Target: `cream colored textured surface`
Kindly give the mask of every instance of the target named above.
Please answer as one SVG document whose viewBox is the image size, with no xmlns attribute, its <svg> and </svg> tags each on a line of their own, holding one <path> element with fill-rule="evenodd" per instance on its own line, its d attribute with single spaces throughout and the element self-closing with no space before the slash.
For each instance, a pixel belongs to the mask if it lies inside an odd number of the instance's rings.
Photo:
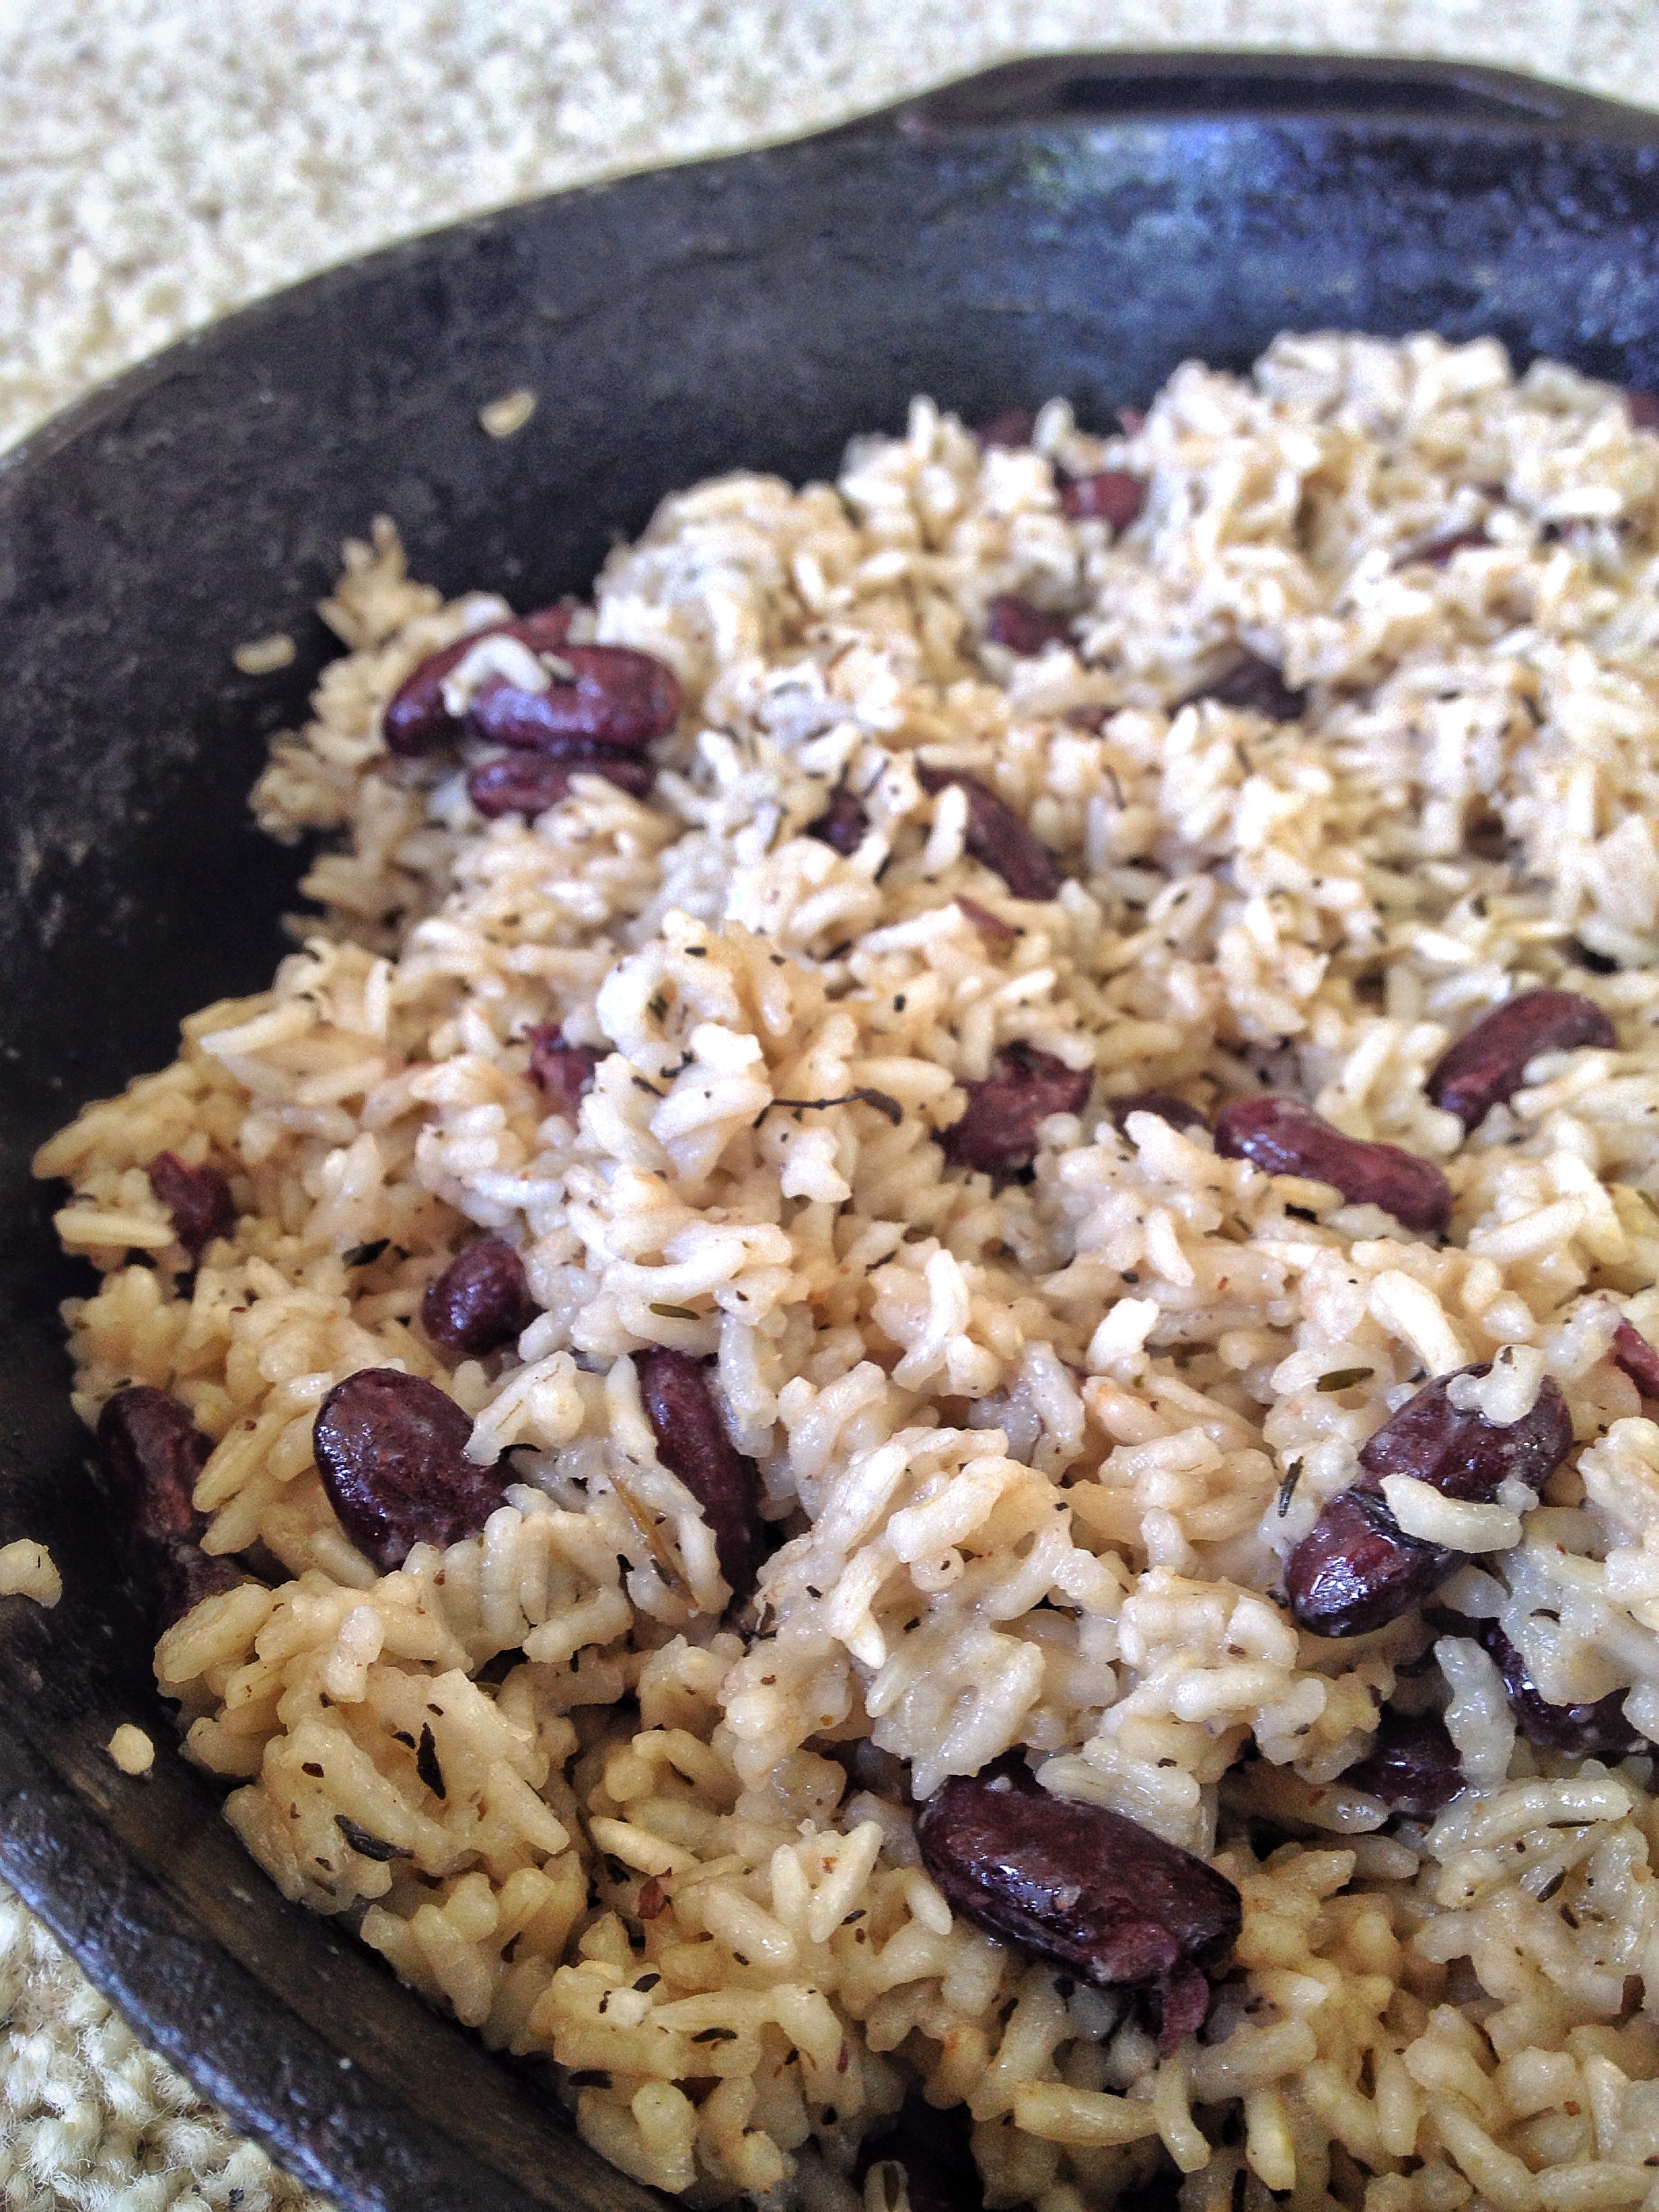
<svg viewBox="0 0 1659 2212">
<path fill-rule="evenodd" d="M 1616 97 L 1659 103 L 1652 68 L 1659 0 L 982 0 L 965 7 L 927 0 L 0 0 L 0 443 L 15 438 L 88 386 L 218 313 L 364 248 L 511 199 L 652 161 L 681 159 L 805 131 L 1012 54 L 1091 46 L 1211 46 L 1433 55 L 1527 69 Z M 319 2205 L 229 2131 L 137 2041 L 11 1895 L 0 1887 L 0 2203 L 9 2212 L 155 2212 L 177 2203 L 275 2212 Z"/>
</svg>

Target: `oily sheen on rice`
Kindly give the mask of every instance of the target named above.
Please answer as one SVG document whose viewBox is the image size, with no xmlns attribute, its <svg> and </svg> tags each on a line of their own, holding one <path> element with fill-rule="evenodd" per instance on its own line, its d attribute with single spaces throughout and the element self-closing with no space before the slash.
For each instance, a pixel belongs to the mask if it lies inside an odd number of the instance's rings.
<svg viewBox="0 0 1659 2212">
<path fill-rule="evenodd" d="M 1575 1761 L 1519 1738 L 1482 1626 L 1498 1624 L 1552 1704 L 1620 1697 L 1633 1728 L 1659 1740 L 1659 1431 L 1611 1350 L 1616 1328 L 1659 1328 L 1659 447 L 1612 390 L 1546 363 L 1516 379 L 1496 344 L 1286 337 L 1243 380 L 1182 367 L 1130 436 L 1096 440 L 1052 403 L 1027 447 L 987 447 L 921 399 L 903 436 L 855 441 L 836 487 L 733 475 L 675 495 L 607 562 L 570 641 L 630 646 L 673 670 L 684 704 L 647 799 L 585 775 L 539 820 L 480 822 L 465 797 L 470 755 L 392 761 L 381 711 L 421 661 L 507 611 L 410 582 L 390 524 L 353 547 L 326 615 L 343 641 L 304 732 L 278 740 L 254 803 L 273 835 L 327 834 L 303 886 L 318 908 L 269 992 L 192 1017 L 176 1063 L 82 1113 L 37 1162 L 74 1186 L 58 1225 L 102 1284 L 69 1308 L 83 1414 L 135 1381 L 173 1392 L 214 1443 L 197 1490 L 210 1549 L 281 1570 L 205 1599 L 162 1635 L 155 1666 L 247 1847 L 288 1894 L 355 1921 L 407 1981 L 501 2048 L 555 2060 L 586 2138 L 629 2173 L 696 2202 L 889 2212 L 903 2176 L 857 2155 L 913 2088 L 967 2112 L 989 2205 L 1084 2212 L 1178 2169 L 1183 2211 L 1613 2212 L 1659 2192 L 1659 1837 L 1651 1756 Z M 1203 2033 L 1161 2057 L 1141 2014 L 956 1916 L 919 1863 L 914 1799 L 1013 1753 L 1053 1791 L 1104 1805 L 1212 1863 L 1241 1893 L 1243 1926 Z M 1553 1377 L 1576 1441 L 1540 1500 L 1478 1507 L 1484 1547 L 1422 1612 L 1339 1643 L 1300 1635 L 1282 1607 L 1282 1561 L 1356 1474 L 1359 1449 L 1423 1381 L 1489 1360 L 1478 1408 L 1514 1422 Z M 379 1574 L 337 1525 L 313 1462 L 317 1407 L 345 1376 L 387 1365 L 434 1381 L 472 1420 L 468 1453 L 505 1486 L 482 1534 Z M 1215 1150 L 1206 1131 L 1113 1103 L 1159 1091 L 1204 1112 L 1267 1089 L 1444 1168 L 1454 1206 L 1444 1238 Z M 657 1455 L 638 1364 L 657 1346 L 711 1359 L 732 1444 L 757 1462 L 776 1537 L 753 1607 L 734 1612 L 696 1499 Z M 1618 1042 L 1544 1054 L 1476 1129 L 1430 1102 L 1428 1072 L 1480 1014 L 1539 984 L 1593 1001 Z M 947 1169 L 939 1138 L 1010 1045 L 1094 1075 L 1086 1106 L 1048 1118 L 1028 1180 Z M 517 1248 L 538 1315 L 505 1352 L 441 1357 L 418 1320 L 424 1291 L 479 1227 Z M 1434 1820 L 1404 1819 L 1353 1784 L 1383 1705 L 1443 1715 L 1467 1787 Z M 1023 901 L 968 850 L 969 805 L 950 769 L 986 785 L 1060 861 L 1055 896 Z M 193 1271 L 145 1171 L 161 1152 L 229 1178 L 237 1221 Z M 574 1115 L 530 1081 L 531 1032 L 553 1024 L 601 1057 Z M 1148 486 L 1128 526 L 1064 511 L 1059 483 L 1110 468 Z M 1070 641 L 1023 657 L 985 638 L 993 599 L 1070 617 Z M 1275 667 L 1291 720 L 1205 698 L 1245 649 Z M 840 792 L 864 813 L 833 842 L 804 835 Z"/>
</svg>

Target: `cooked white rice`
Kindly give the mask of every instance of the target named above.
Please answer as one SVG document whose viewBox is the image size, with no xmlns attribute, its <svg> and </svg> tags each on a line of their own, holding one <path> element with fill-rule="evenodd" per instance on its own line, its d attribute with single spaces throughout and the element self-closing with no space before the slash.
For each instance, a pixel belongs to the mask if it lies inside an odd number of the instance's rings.
<svg viewBox="0 0 1659 2212">
<path fill-rule="evenodd" d="M 557 2062 L 586 2138 L 629 2173 L 673 2192 L 854 2212 L 856 2147 L 920 2080 L 935 2104 L 968 2103 L 990 2205 L 1104 2206 L 1173 2160 L 1188 2212 L 1608 2212 L 1659 2196 L 1659 1825 L 1648 1757 L 1575 1771 L 1519 1741 L 1481 1647 L 1407 1620 L 1342 1644 L 1298 1637 L 1274 1598 L 1283 1555 L 1355 1474 L 1357 1449 L 1422 1378 L 1521 1346 L 1500 1387 L 1561 1386 L 1582 1449 L 1454 1586 L 1466 1615 L 1503 1620 L 1555 1702 L 1629 1689 L 1630 1719 L 1659 1739 L 1659 1431 L 1607 1353 L 1619 1316 L 1659 1332 L 1659 447 L 1610 389 L 1545 363 L 1516 380 L 1497 344 L 1284 337 L 1243 380 L 1182 368 L 1132 437 L 1097 442 L 1052 403 L 1029 451 L 988 450 L 921 399 L 902 438 L 857 441 L 836 487 L 734 475 L 675 495 L 605 568 L 583 636 L 655 653 L 678 674 L 687 707 L 648 804 L 591 781 L 533 823 L 478 822 L 458 774 L 389 762 L 379 714 L 412 668 L 498 605 L 410 584 L 391 526 L 349 550 L 313 722 L 278 743 L 254 803 L 273 834 L 331 833 L 303 887 L 322 909 L 267 993 L 192 1017 L 177 1063 L 82 1114 L 36 1163 L 75 1186 L 59 1226 L 104 1279 L 70 1309 L 85 1416 L 131 1380 L 173 1391 L 217 1443 L 198 1490 L 216 1553 L 259 1547 L 292 1579 L 209 1598 L 161 1638 L 156 1668 L 246 1845 L 288 1894 L 357 1923 L 407 1981 L 499 2046 Z M 1204 2034 L 1164 2059 L 1132 2011 L 957 1919 L 920 1867 L 909 1812 L 822 1753 L 860 1735 L 909 1763 L 916 1795 L 1024 1746 L 1049 1788 L 1102 1802 L 1214 1862 L 1243 1893 L 1244 1931 Z M 386 1364 L 436 1379 L 476 1419 L 472 1451 L 516 1478 L 483 1535 L 379 1577 L 338 1528 L 312 1463 L 313 1417 L 335 1381 Z M 1154 1085 L 1209 1108 L 1267 1078 L 1339 1126 L 1443 1161 L 1457 1202 L 1442 1243 L 1139 1116 L 1116 1134 L 1107 1102 Z M 789 1537 L 733 1627 L 690 1492 L 655 1460 L 633 1356 L 656 1344 L 714 1356 L 728 1424 Z M 1607 1012 L 1620 1045 L 1546 1057 L 1473 1138 L 1425 1097 L 1425 1072 L 1477 1014 L 1530 983 L 1562 981 Z M 1098 1071 L 1091 1111 L 1052 1118 L 1028 1186 L 944 1169 L 935 1137 L 1011 1040 Z M 512 1353 L 445 1369 L 414 1322 L 422 1290 L 478 1223 L 520 1247 L 542 1313 Z M 1431 1700 L 1435 1646 L 1471 1789 L 1429 1827 L 1344 1784 L 1388 1698 Z M 917 756 L 988 781 L 1065 860 L 1059 897 L 1026 904 L 963 852 L 961 805 L 919 785 Z M 230 1176 L 240 1218 L 190 1285 L 144 1166 L 164 1148 Z M 1311 692 L 1299 725 L 1182 699 L 1243 642 Z M 526 1080 L 526 1030 L 546 1022 L 610 1053 L 574 1127 Z M 1060 512 L 1052 461 L 1148 476 L 1146 511 L 1122 536 Z M 1083 616 L 1075 650 L 1019 659 L 981 641 L 987 601 L 1004 591 Z M 866 798 L 872 833 L 850 858 L 801 836 L 841 777 Z M 761 1112 L 869 1085 L 902 1104 L 898 1127 L 864 1105 Z M 1410 556 L 1484 516 L 1487 541 L 1436 568 Z M 340 1814 L 409 1855 L 383 1862 L 341 1848 Z M 430 1725 L 447 1794 L 434 1796 L 408 1747 Z M 650 1546 L 627 1498 L 667 1518 Z M 956 894 L 1014 926 L 994 939 Z"/>
</svg>

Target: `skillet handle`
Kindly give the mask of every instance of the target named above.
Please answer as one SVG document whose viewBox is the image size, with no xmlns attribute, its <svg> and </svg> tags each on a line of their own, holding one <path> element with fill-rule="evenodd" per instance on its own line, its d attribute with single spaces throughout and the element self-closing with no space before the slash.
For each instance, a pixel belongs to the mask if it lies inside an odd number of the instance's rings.
<svg viewBox="0 0 1659 2212">
<path fill-rule="evenodd" d="M 1335 56 L 1177 52 L 1066 53 L 1012 62 L 907 101 L 868 121 L 917 135 L 959 128 L 1100 119 L 1247 117 L 1350 119 L 1515 129 L 1533 136 L 1582 137 L 1646 144 L 1659 143 L 1659 114 L 1521 74 L 1458 63 Z"/>
</svg>

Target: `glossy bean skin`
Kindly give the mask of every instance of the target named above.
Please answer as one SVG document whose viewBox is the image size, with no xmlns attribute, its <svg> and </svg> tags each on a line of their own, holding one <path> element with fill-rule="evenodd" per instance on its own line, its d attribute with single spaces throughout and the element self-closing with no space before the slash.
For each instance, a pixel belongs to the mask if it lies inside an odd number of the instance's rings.
<svg viewBox="0 0 1659 2212">
<path fill-rule="evenodd" d="M 195 1426 L 188 1407 L 159 1389 L 139 1385 L 117 1392 L 105 1403 L 96 1428 L 98 1462 L 121 1528 L 123 1566 L 135 1593 L 149 1613 L 159 1633 L 204 1599 L 235 1585 L 246 1577 L 228 1559 L 204 1554 L 199 1541 L 209 1523 L 191 1503 L 195 1485 L 213 1449 L 212 1441 Z"/>
<path fill-rule="evenodd" d="M 477 734 L 491 742 L 558 754 L 561 747 L 576 740 L 599 750 L 634 752 L 673 728 L 680 709 L 680 687 L 672 671 L 653 658 L 625 647 L 566 645 L 556 654 L 561 665 L 574 672 L 570 678 L 556 676 L 545 691 L 528 691 L 498 676 L 485 682 L 473 696 L 468 714 Z"/>
<path fill-rule="evenodd" d="M 1145 502 L 1146 487 L 1143 480 L 1121 470 L 1108 470 L 1093 475 L 1064 480 L 1060 486 L 1061 512 L 1073 520 L 1097 519 L 1109 522 L 1115 532 L 1124 530 L 1139 516 Z"/>
<path fill-rule="evenodd" d="M 1284 1583 L 1296 1624 L 1310 1633 L 1334 1638 L 1367 1633 L 1383 1626 L 1427 1599 L 1461 1563 L 1461 1554 L 1404 1534 L 1382 1497 L 1356 1486 L 1329 1501 L 1310 1534 L 1293 1549 L 1285 1561 Z"/>
<path fill-rule="evenodd" d="M 1177 703 L 1184 705 L 1207 700 L 1237 709 L 1253 712 L 1273 722 L 1298 720 L 1306 708 L 1306 692 L 1290 690 L 1284 683 L 1280 670 L 1261 656 L 1245 651 L 1223 671 Z"/>
<path fill-rule="evenodd" d="M 1636 1386 L 1644 1398 L 1659 1400 L 1659 1351 L 1631 1323 L 1621 1319 L 1614 1332 L 1610 1354 L 1614 1363 Z"/>
<path fill-rule="evenodd" d="M 542 1091 L 550 1109 L 560 1111 L 574 1122 L 578 1120 L 580 1099 L 592 1089 L 597 1067 L 605 1054 L 596 1048 L 568 1042 L 557 1024 L 544 1024 L 533 1027 L 528 1033 L 531 1049 L 528 1073 L 531 1080 Z"/>
<path fill-rule="evenodd" d="M 1080 1112 L 1092 1087 L 1092 1070 L 1073 1071 L 1054 1056 L 1020 1042 L 1000 1049 L 986 1079 L 964 1084 L 969 1103 L 963 1117 L 939 1135 L 947 1162 L 1006 1180 L 1030 1165 L 1037 1148 L 1039 1126 L 1051 1114 Z"/>
<path fill-rule="evenodd" d="M 1150 1988 L 1161 1997 L 1165 2048 L 1201 2023 L 1208 2010 L 1207 1973 L 1224 1966 L 1240 1930 L 1242 1915 L 1238 1892 L 1207 1864 L 1112 1810 L 1052 1796 L 1021 1771 L 949 1779 L 923 1807 L 915 1827 L 923 1864 L 951 1905 L 975 1924 L 1099 1986 Z"/>
<path fill-rule="evenodd" d="M 1380 1491 L 1382 1480 L 1390 1474 L 1410 1474 L 1449 1498 L 1467 1502 L 1491 1503 L 1503 1481 L 1512 1476 L 1540 1492 L 1571 1446 L 1571 1421 L 1559 1385 L 1547 1376 L 1532 1409 L 1514 1424 L 1498 1425 L 1452 1406 L 1448 1376 L 1424 1386 L 1369 1439 L 1359 1453 L 1360 1480 L 1328 1504 L 1310 1534 L 1294 1548 L 1285 1564 L 1285 1587 L 1294 1620 L 1309 1632 L 1334 1638 L 1370 1632 L 1423 1602 L 1462 1562 L 1464 1554 L 1408 1535 L 1401 1529 Z M 1478 1376 L 1488 1372 L 1487 1363 L 1462 1371 Z"/>
<path fill-rule="evenodd" d="M 690 1355 L 666 1347 L 643 1353 L 640 1364 L 641 1396 L 662 1462 L 684 1482 L 697 1501 L 714 1534 L 721 1572 L 739 1603 L 752 1592 L 769 1547 L 760 1512 L 761 1480 L 755 1462 L 738 1453 L 729 1438 L 715 1399 L 709 1370 Z"/>
<path fill-rule="evenodd" d="M 465 1248 L 427 1287 L 421 1307 L 421 1321 L 429 1340 L 451 1356 L 480 1358 L 517 1339 L 539 1310 L 531 1297 L 523 1263 L 517 1251 L 500 1237 L 486 1237 Z"/>
<path fill-rule="evenodd" d="M 1208 1127 L 1206 1117 L 1195 1108 L 1174 1095 L 1156 1091 L 1147 1091 L 1132 1094 L 1109 1102 L 1108 1109 L 1115 1127 L 1124 1130 L 1129 1115 L 1141 1111 L 1154 1115 L 1178 1131 Z"/>
<path fill-rule="evenodd" d="M 234 1233 L 236 1215 L 229 1187 L 223 1175 L 210 1164 L 191 1169 L 170 1152 L 162 1152 L 149 1163 L 147 1172 L 151 1191 L 170 1214 L 176 1236 L 193 1262 L 198 1262 L 210 1243 Z"/>
<path fill-rule="evenodd" d="M 389 751 L 399 757 L 415 757 L 459 742 L 463 726 L 447 713 L 442 696 L 443 682 L 477 643 L 485 637 L 510 635 L 533 653 L 561 651 L 566 643 L 574 608 L 568 604 L 538 611 L 519 620 L 490 624 L 472 632 L 421 663 L 396 693 L 383 714 L 383 732 Z"/>
<path fill-rule="evenodd" d="M 638 799 L 648 797 L 656 778 L 649 763 L 632 755 L 603 751 L 596 748 L 574 744 L 561 754 L 514 752 L 477 764 L 469 774 L 467 789 L 473 806 L 488 820 L 515 813 L 532 819 L 568 795 L 572 777 L 580 773 L 600 776 Z"/>
<path fill-rule="evenodd" d="M 1607 1016 L 1589 1000 L 1572 992 L 1541 988 L 1526 993 L 1492 1009 L 1447 1051 L 1430 1073 L 1425 1089 L 1433 1104 L 1456 1115 L 1468 1132 L 1477 1128 L 1494 1105 L 1507 1102 L 1522 1085 L 1526 1066 L 1535 1055 L 1592 1046 L 1610 1048 L 1616 1045 L 1616 1034 Z"/>
<path fill-rule="evenodd" d="M 313 1428 L 313 1453 L 325 1490 L 346 1535 L 382 1574 L 394 1571 L 418 1541 L 442 1547 L 480 1532 L 489 1515 L 503 1504 L 503 1475 L 465 1456 L 473 1423 L 462 1408 L 431 1382 L 394 1369 L 363 1369 L 334 1386 L 321 1402 Z"/>
<path fill-rule="evenodd" d="M 1057 857 L 1037 840 L 1023 818 L 979 780 L 963 772 L 921 767 L 916 771 L 922 787 L 933 795 L 953 785 L 963 789 L 969 806 L 964 844 L 968 854 L 999 875 L 1014 897 L 1038 901 L 1054 898 L 1064 878 Z"/>
<path fill-rule="evenodd" d="M 1459 1792 L 1464 1784 L 1461 1758 L 1443 1720 L 1435 1715 L 1411 1716 L 1384 1709 L 1373 1747 L 1363 1759 L 1340 1776 L 1342 1784 L 1376 1797 L 1392 1809 L 1421 1820 L 1432 1820 Z"/>
<path fill-rule="evenodd" d="M 1644 1745 L 1645 1740 L 1625 1717 L 1623 1708 L 1629 1692 L 1622 1687 L 1597 1700 L 1562 1705 L 1551 1704 L 1540 1694 L 1522 1653 L 1494 1621 L 1481 1623 L 1478 1638 L 1500 1669 L 1510 1708 L 1521 1731 L 1533 1745 L 1571 1757 L 1618 1760 Z"/>
<path fill-rule="evenodd" d="M 1022 657 L 1036 657 L 1054 643 L 1069 646 L 1072 641 L 1070 618 L 1045 611 L 1013 594 L 1000 594 L 991 599 L 987 609 L 986 639 Z"/>
<path fill-rule="evenodd" d="M 1350 1138 L 1297 1101 L 1279 1096 L 1237 1101 L 1224 1109 L 1215 1122 L 1215 1150 L 1223 1157 L 1246 1158 L 1268 1174 L 1293 1176 L 1334 1186 L 1346 1203 L 1373 1203 L 1391 1214 L 1406 1227 L 1431 1235 L 1443 1229 L 1451 1210 L 1451 1190 L 1444 1175 L 1433 1162 L 1390 1145 Z"/>
<path fill-rule="evenodd" d="M 851 793 L 843 789 L 836 793 L 825 811 L 808 825 L 804 834 L 829 846 L 844 857 L 856 852 L 869 828 L 863 808 Z"/>
</svg>

